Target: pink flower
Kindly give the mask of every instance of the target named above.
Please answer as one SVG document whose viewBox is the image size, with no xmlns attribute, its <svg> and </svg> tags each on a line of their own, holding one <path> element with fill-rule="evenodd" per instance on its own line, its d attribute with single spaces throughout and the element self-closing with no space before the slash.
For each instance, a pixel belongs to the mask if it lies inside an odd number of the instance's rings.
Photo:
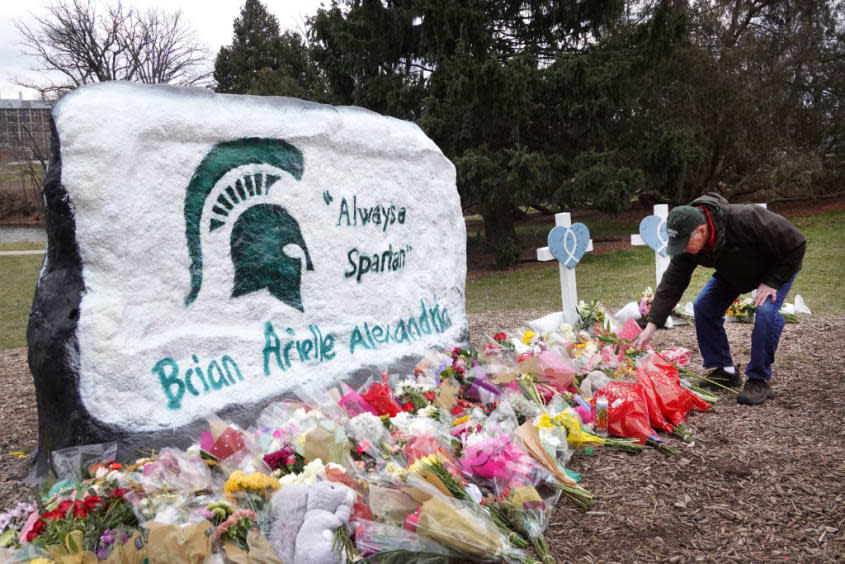
<svg viewBox="0 0 845 564">
<path fill-rule="evenodd" d="M 416 531 L 418 521 L 420 517 L 420 512 L 422 507 L 420 505 L 415 512 L 408 515 L 403 523 L 403 527 L 407 530 L 414 532 Z"/>
<path fill-rule="evenodd" d="M 652 298 L 645 296 L 641 298 L 639 305 L 639 312 L 641 316 L 646 317 L 650 310 Z"/>
<path fill-rule="evenodd" d="M 465 471 L 485 479 L 498 479 L 509 482 L 515 478 L 528 478 L 532 465 L 531 459 L 523 452 L 513 444 L 508 436 L 502 435 L 497 437 L 488 437 L 466 447 L 460 461 Z"/>
<path fill-rule="evenodd" d="M 22 529 L 18 540 L 20 544 L 24 544 L 29 541 L 28 536 L 30 532 L 35 526 L 38 521 L 40 516 L 37 509 L 31 513 L 28 518 Z"/>
<path fill-rule="evenodd" d="M 356 450 L 357 454 L 361 454 L 372 449 L 372 445 L 369 440 L 363 439 L 358 444 Z"/>
</svg>

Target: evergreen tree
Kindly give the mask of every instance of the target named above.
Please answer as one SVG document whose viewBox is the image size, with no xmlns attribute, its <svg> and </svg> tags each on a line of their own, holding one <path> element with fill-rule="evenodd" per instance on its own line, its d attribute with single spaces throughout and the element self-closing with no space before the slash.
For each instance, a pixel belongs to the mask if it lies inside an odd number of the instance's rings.
<svg viewBox="0 0 845 564">
<path fill-rule="evenodd" d="M 224 93 L 246 93 L 262 69 L 278 70 L 281 64 L 280 55 L 280 33 L 278 19 L 268 12 L 264 5 L 258 0 L 246 0 L 239 17 L 234 20 L 232 46 L 222 46 L 215 60 L 214 78 L 217 83 L 216 91 Z"/>
<path fill-rule="evenodd" d="M 682 23 L 663 2 L 637 3 L 641 11 L 633 15 L 623 0 L 591 0 L 514 2 L 510 0 L 346 0 L 318 13 L 311 26 L 316 59 L 325 71 L 336 101 L 363 105 L 377 111 L 417 121 L 455 163 L 464 209 L 484 216 L 486 244 L 496 252 L 498 265 L 506 266 L 519 260 L 513 219 L 519 205 L 590 203 L 606 209 L 625 209 L 642 180 L 632 155 L 616 150 L 614 143 L 620 112 L 629 111 L 627 84 L 648 66 L 648 56 L 660 50 L 669 51 Z M 588 157 L 577 158 L 582 151 L 592 151 Z"/>
</svg>

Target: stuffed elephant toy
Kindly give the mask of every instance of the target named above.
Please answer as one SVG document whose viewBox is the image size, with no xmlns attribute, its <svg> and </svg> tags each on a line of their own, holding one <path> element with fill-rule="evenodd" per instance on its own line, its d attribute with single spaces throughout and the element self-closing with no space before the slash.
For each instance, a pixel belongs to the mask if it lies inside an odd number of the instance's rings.
<svg viewBox="0 0 845 564">
<path fill-rule="evenodd" d="M 272 510 L 274 519 L 270 536 L 270 544 L 282 561 L 286 564 L 342 564 L 346 557 L 337 546 L 333 551 L 335 531 L 346 524 L 349 520 L 356 497 L 354 492 L 346 486 L 332 482 L 319 482 L 311 486 L 301 485 L 287 485 L 280 490 L 272 497 Z"/>
</svg>

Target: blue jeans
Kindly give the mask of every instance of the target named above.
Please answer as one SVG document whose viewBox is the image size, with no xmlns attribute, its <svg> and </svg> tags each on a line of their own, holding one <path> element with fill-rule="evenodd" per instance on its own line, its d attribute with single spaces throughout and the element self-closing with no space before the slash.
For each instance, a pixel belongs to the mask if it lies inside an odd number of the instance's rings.
<svg viewBox="0 0 845 564">
<path fill-rule="evenodd" d="M 695 325 L 698 343 L 705 368 L 729 367 L 734 365 L 724 327 L 724 315 L 730 305 L 741 293 L 724 281 L 712 277 L 704 286 L 694 302 Z M 798 273 L 777 292 L 775 301 L 768 300 L 756 309 L 754 325 L 751 337 L 751 353 L 750 360 L 745 372 L 749 378 L 769 381 L 772 374 L 771 368 L 785 321 L 779 311 Z"/>
</svg>

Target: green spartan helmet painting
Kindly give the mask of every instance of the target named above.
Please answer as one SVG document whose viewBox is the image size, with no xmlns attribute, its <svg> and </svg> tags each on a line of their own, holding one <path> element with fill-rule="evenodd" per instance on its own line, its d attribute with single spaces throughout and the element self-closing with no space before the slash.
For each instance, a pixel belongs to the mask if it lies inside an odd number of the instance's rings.
<svg viewBox="0 0 845 564">
<path fill-rule="evenodd" d="M 281 177 L 259 173 L 244 175 L 218 193 L 207 225 L 210 233 L 226 224 L 236 207 L 246 206 L 235 221 L 230 236 L 230 252 L 234 267 L 234 281 L 231 296 L 237 297 L 266 288 L 271 295 L 299 311 L 304 311 L 301 296 L 301 258 L 290 254 L 291 246 L 299 247 L 304 255 L 306 270 L 314 270 L 312 262 L 298 223 L 282 206 L 266 202 L 265 197 Z M 196 299 L 201 287 L 203 275 L 203 258 L 201 244 L 201 217 L 207 199 L 221 178 L 231 170 L 248 165 L 268 165 L 285 172 L 299 180 L 304 172 L 304 159 L 301 151 L 283 140 L 266 138 L 244 138 L 216 144 L 208 153 L 194 172 L 186 192 L 185 207 L 186 236 L 191 262 L 190 270 L 191 286 L 185 301 L 186 308 Z"/>
</svg>

